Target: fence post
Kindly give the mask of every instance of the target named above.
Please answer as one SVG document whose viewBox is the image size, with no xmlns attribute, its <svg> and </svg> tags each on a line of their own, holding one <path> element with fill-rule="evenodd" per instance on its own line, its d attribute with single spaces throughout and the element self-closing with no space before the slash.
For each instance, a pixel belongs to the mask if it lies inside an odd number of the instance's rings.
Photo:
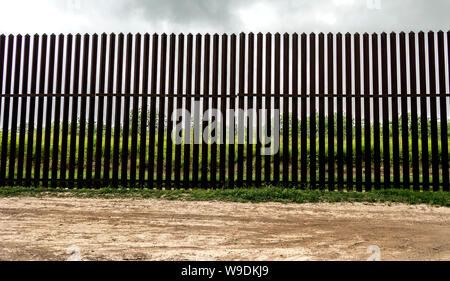
<svg viewBox="0 0 450 281">
<path fill-rule="evenodd" d="M 447 99 L 445 95 L 441 95 L 440 100 L 441 140 L 441 146 L 442 148 L 441 157 L 442 173 L 443 191 L 449 191 L 449 176 L 448 143 L 448 128 L 447 121 L 448 123 L 447 112 Z M 441 30 L 438 33 L 438 47 L 439 69 L 439 82 L 440 88 L 439 92 L 442 94 L 446 93 L 445 65 L 445 55 L 444 38 L 444 34 Z M 449 35 L 450 38 L 450 32 Z"/>
<path fill-rule="evenodd" d="M 206 34 L 204 37 L 204 61 L 203 84 L 203 107 L 200 117 L 202 121 L 203 119 L 201 132 L 202 150 L 202 166 L 201 168 L 202 188 L 207 188 L 208 182 L 208 172 L 209 146 L 209 142 L 205 141 L 204 135 L 209 123 L 209 116 L 207 121 L 204 120 L 203 121 L 204 114 L 208 111 L 209 107 L 210 85 L 209 81 L 210 79 L 210 35 Z M 209 137 L 209 131 L 208 134 Z"/>
<path fill-rule="evenodd" d="M 176 38 L 174 33 L 170 35 L 169 60 L 168 90 L 167 94 L 169 95 L 168 102 L 167 119 L 166 144 L 166 165 L 165 169 L 166 183 L 166 187 L 170 188 L 172 184 L 172 152 L 173 150 L 172 139 L 173 123 L 172 116 L 174 105 L 174 100 L 173 96 L 175 93 L 174 86 L 175 80 L 175 58 Z"/>
<path fill-rule="evenodd" d="M 69 187 L 74 187 L 75 176 L 76 158 L 77 129 L 78 124 L 78 96 L 76 96 L 79 92 L 79 77 L 80 63 L 81 41 L 81 35 L 77 34 L 75 38 L 75 44 L 74 67 L 74 72 L 72 82 L 72 92 L 74 95 L 72 99 L 72 106 L 71 111 L 72 115 L 71 120 L 70 145 L 69 168 Z"/>
<path fill-rule="evenodd" d="M 94 34 L 92 37 L 91 56 L 91 61 L 90 88 L 89 93 L 90 97 L 89 99 L 88 136 L 87 146 L 86 165 L 86 183 L 93 184 L 92 178 L 93 166 L 94 142 L 95 118 L 96 96 L 95 98 L 97 79 L 97 57 L 98 39 L 98 35 Z M 119 63 L 118 67 L 121 65 Z"/>
<path fill-rule="evenodd" d="M 415 33 L 411 32 L 409 35 L 409 46 L 410 68 L 410 78 L 411 96 L 412 94 L 411 103 L 411 127 L 412 149 L 413 180 L 413 187 L 415 191 L 420 191 L 420 181 L 419 158 L 419 150 L 418 143 L 419 139 L 418 130 L 418 126 L 417 99 L 417 85 L 416 54 L 416 46 Z"/>
<path fill-rule="evenodd" d="M 192 137 L 191 120 L 187 119 L 185 123 L 185 134 L 184 157 L 184 168 L 183 177 L 185 189 L 190 187 L 190 169 L 191 149 L 190 151 Z M 192 92 L 192 79 L 193 57 L 193 35 L 188 33 L 187 40 L 186 67 L 186 94 L 191 96 Z M 192 112 L 191 102 L 193 98 L 189 97 L 186 97 L 185 110 L 189 112 Z M 221 168 L 221 179 L 222 177 L 222 172 L 225 173 L 224 169 Z M 221 163 L 226 160 L 221 156 Z M 224 54 L 224 48 L 222 48 L 222 57 Z M 221 154 L 222 152 L 222 145 L 221 147 Z M 225 48 L 226 51 L 226 45 Z M 223 76 L 223 70 L 222 73 Z"/>
<path fill-rule="evenodd" d="M 15 166 L 16 150 L 17 146 L 16 145 L 17 136 L 18 106 L 19 99 L 14 96 L 12 104 L 11 129 L 10 148 L 9 159 L 9 174 L 7 184 L 13 186 L 15 182 Z M 20 66 L 21 62 L 22 38 L 19 34 L 16 38 L 15 63 L 16 66 Z M 20 67 L 15 67 L 14 80 L 14 85 L 13 94 L 19 94 L 20 78 Z"/>
<path fill-rule="evenodd" d="M 177 70 L 177 88 L 176 109 L 177 112 L 182 108 L 183 96 L 184 60 L 184 35 L 180 34 L 178 37 L 178 53 L 177 57 L 178 61 Z M 175 187 L 179 186 L 181 177 L 181 164 L 182 148 L 181 144 L 175 146 Z M 182 116 L 177 116 L 175 122 L 178 122 L 178 118 Z M 145 129 L 143 129 L 144 135 L 145 137 Z M 185 135 L 187 132 L 185 129 Z M 216 44 L 216 41 L 213 42 Z M 144 76 L 145 79 L 145 73 Z M 217 39 L 218 41 L 218 36 Z M 145 58 L 144 61 L 145 63 Z"/>
<path fill-rule="evenodd" d="M 149 122 L 150 122 L 149 131 L 149 187 L 154 187 L 155 175 L 154 173 L 155 169 L 155 151 L 156 145 L 155 141 L 156 133 L 156 104 L 157 100 L 155 96 L 152 96 L 150 100 L 150 115 Z M 158 53 L 159 43 L 158 45 L 159 37 L 157 34 L 154 34 L 152 38 L 152 57 L 151 80 L 151 95 L 156 94 L 157 90 L 158 61 Z"/>
<path fill-rule="evenodd" d="M 236 56 L 237 58 L 236 50 L 236 35 L 232 33 L 231 37 L 230 54 L 230 82 L 229 80 L 230 86 L 229 90 L 230 96 L 230 102 L 229 107 L 232 111 L 236 109 L 235 105 L 236 85 Z M 228 162 L 229 160 L 228 171 L 228 184 L 231 189 L 235 186 L 235 128 L 234 130 L 235 124 L 235 118 L 234 114 L 229 116 L 230 131 L 229 140 L 229 155 Z"/>
<path fill-rule="evenodd" d="M 22 77 L 22 92 L 21 113 L 19 145 L 18 160 L 17 180 L 17 184 L 21 186 L 23 185 L 24 159 L 26 133 L 27 121 L 26 117 L 27 113 L 28 97 L 27 98 L 28 88 L 29 60 L 30 58 L 30 35 L 27 34 L 25 37 L 24 52 L 23 64 Z M 2 68 L 1 73 L 3 70 L 3 63 L 0 62 L 0 68 Z M 2 44 L 1 41 L 4 43 L 4 35 L 2 40 L 0 37 L 0 45 Z M 0 46 L 0 56 L 4 54 Z M 0 74 L 0 80 L 4 77 Z M 2 88 L 0 84 L 0 93 Z"/>
<path fill-rule="evenodd" d="M 347 33 L 345 36 L 345 43 L 346 75 L 346 158 L 347 180 L 347 190 L 352 192 L 353 188 L 353 116 L 352 109 L 353 111 L 352 100 L 352 67 L 351 44 L 351 34 Z"/>
<path fill-rule="evenodd" d="M 439 191 L 440 187 L 440 179 L 439 156 L 438 145 L 437 110 L 437 99 L 435 94 L 437 93 L 436 85 L 435 44 L 435 37 L 434 32 L 428 32 L 428 53 L 429 81 L 430 92 L 433 96 L 430 97 L 430 104 L 431 126 L 431 136 L 432 158 L 432 167 L 433 187 L 433 191 Z"/>
<path fill-rule="evenodd" d="M 118 55 L 117 60 L 116 87 L 116 91 L 118 95 L 115 99 L 114 124 L 114 140 L 113 157 L 112 186 L 117 187 L 119 183 L 119 176 L 120 154 L 120 149 L 121 125 L 122 97 L 119 95 L 122 94 L 123 76 L 123 69 L 124 47 L 124 34 L 120 33 L 118 36 L 118 48 L 117 53 Z"/>
<path fill-rule="evenodd" d="M 292 36 L 292 92 L 293 96 L 292 101 L 292 154 L 292 182 L 295 187 L 298 183 L 298 122 L 298 112 L 299 92 L 298 69 L 299 65 L 298 48 L 299 48 L 298 41 L 298 34 L 294 33 Z"/>
<path fill-rule="evenodd" d="M 356 187 L 358 192 L 363 192 L 362 175 L 362 137 L 361 104 L 361 63 L 360 34 L 356 33 L 354 36 L 354 45 L 355 59 L 354 57 L 355 93 L 356 98 L 355 101 L 355 153 Z"/>
<path fill-rule="evenodd" d="M 132 71 L 132 58 L 133 38 L 133 34 L 127 34 L 126 49 L 125 79 L 125 98 L 124 96 L 123 122 L 122 126 L 123 126 L 121 162 L 121 183 L 123 187 L 127 187 L 129 185 L 128 178 L 128 166 L 129 156 L 128 151 L 129 149 L 130 109 L 131 79 Z"/>
<path fill-rule="evenodd" d="M 79 135 L 78 170 L 78 187 L 81 188 L 85 186 L 84 168 L 85 162 L 85 148 L 86 124 L 87 102 L 87 97 L 83 96 L 81 99 L 80 112 L 80 128 Z M 83 51 L 82 74 L 81 86 L 81 90 L 82 94 L 87 94 L 88 80 L 89 54 L 90 34 L 84 34 Z M 59 110 L 58 115 L 54 115 L 59 117 Z M 55 122 L 57 119 L 55 117 Z M 55 147 L 52 148 L 55 149 Z"/>
<path fill-rule="evenodd" d="M 325 154 L 325 139 L 326 135 L 325 128 L 325 96 L 324 98 L 325 90 L 325 49 L 324 34 L 320 32 L 319 37 L 319 91 L 319 152 L 319 188 L 324 190 L 325 186 L 325 161 L 326 163 Z"/>
<path fill-rule="evenodd" d="M 372 36 L 372 58 L 373 94 L 373 133 L 374 153 L 373 157 L 374 167 L 374 188 L 379 191 L 381 188 L 380 184 L 381 180 L 381 167 L 380 144 L 380 137 L 381 139 L 380 130 L 380 112 L 379 99 L 380 95 L 379 78 L 378 70 L 379 70 L 378 60 L 379 56 L 378 43 L 378 34 L 374 33 Z"/>
<path fill-rule="evenodd" d="M 371 149 L 371 131 L 370 96 L 370 74 L 369 69 L 370 65 L 369 48 L 369 36 L 366 32 L 363 36 L 363 45 L 364 67 L 364 116 L 365 122 L 364 126 L 365 148 L 364 150 L 365 154 L 365 191 L 371 191 L 372 187 L 372 169 L 371 164 L 372 160 Z"/>
<path fill-rule="evenodd" d="M 28 140 L 27 149 L 26 172 L 26 186 L 30 186 L 32 182 L 32 178 L 33 152 L 34 145 L 35 113 L 35 109 L 36 99 L 34 96 L 30 98 L 29 116 L 28 123 Z M 32 62 L 31 81 L 30 94 L 36 94 L 38 65 L 39 39 L 39 35 L 35 34 L 33 40 L 33 57 Z"/>
<path fill-rule="evenodd" d="M 317 189 L 316 182 L 317 178 L 316 177 L 316 119 L 316 59 L 316 49 L 315 51 L 316 43 L 316 36 L 313 32 L 310 35 L 310 69 L 309 67 L 310 75 L 310 79 L 309 83 L 310 91 L 310 185 L 312 189 Z"/>
<path fill-rule="evenodd" d="M 0 186 L 7 184 L 6 179 L 6 173 L 8 153 L 7 154 L 8 144 L 9 127 L 10 101 L 10 96 L 4 96 L 4 110 L 2 118 L 3 119 L 2 128 L 2 138 L 0 170 Z M 12 68 L 13 52 L 14 40 L 14 36 L 10 35 L 8 38 L 8 44 L 7 55 L 6 70 L 5 91 L 5 95 L 10 95 L 11 94 Z"/>
<path fill-rule="evenodd" d="M 334 97 L 334 80 L 335 82 L 334 75 L 334 37 L 332 33 L 327 34 L 327 48 L 328 52 L 327 56 L 328 62 L 327 68 L 328 72 L 328 121 L 328 187 L 329 191 L 334 191 L 335 189 L 335 132 Z"/>
<path fill-rule="evenodd" d="M 44 147 L 44 153 L 43 176 L 43 184 L 46 188 L 48 185 L 50 162 L 51 135 L 52 127 L 53 100 L 53 97 L 47 97 L 46 114 L 45 136 Z M 48 78 L 48 88 L 47 92 L 50 94 L 53 94 L 54 69 L 55 57 L 55 51 L 56 37 L 53 33 L 50 37 L 49 59 Z"/>
<path fill-rule="evenodd" d="M 105 179 L 104 183 L 107 187 L 111 182 L 110 173 L 110 168 L 111 160 L 110 162 L 111 152 L 111 143 L 112 127 L 113 105 L 114 81 L 115 57 L 115 50 L 116 38 L 115 34 L 109 34 L 109 48 L 108 79 L 107 92 L 108 94 L 106 108 L 106 114 L 105 137 L 104 160 L 104 168 L 103 172 Z M 81 123 L 80 125 L 80 133 L 81 131 Z M 80 142 L 81 140 L 81 133 L 80 135 Z"/>
<path fill-rule="evenodd" d="M 238 106 L 239 110 L 237 118 L 238 118 L 238 146 L 237 169 L 237 187 L 242 187 L 243 183 L 244 169 L 244 139 L 245 117 L 243 113 L 244 107 L 244 98 L 242 95 L 245 90 L 245 59 L 246 35 L 243 33 L 241 33 L 239 39 L 239 85 L 239 89 Z"/>
<path fill-rule="evenodd" d="M 136 179 L 137 181 L 136 172 L 137 162 L 138 140 L 138 133 L 139 111 L 139 98 L 138 96 L 140 92 L 140 78 L 141 56 L 141 35 L 136 33 L 134 40 L 135 44 L 134 61 L 134 69 L 133 73 L 134 85 L 133 91 L 134 93 L 133 98 L 132 119 L 131 142 L 130 179 L 130 185 L 132 188 L 136 187 Z M 145 166 L 145 160 L 144 163 L 139 164 Z M 142 110 L 140 114 L 143 114 Z M 110 175 L 104 175 L 109 176 Z"/>
<path fill-rule="evenodd" d="M 399 133 L 398 110 L 398 94 L 397 75 L 398 71 L 397 60 L 397 37 L 396 33 L 391 33 L 390 37 L 391 67 L 391 84 L 392 106 L 392 128 L 393 150 L 393 164 L 394 188 L 399 190 L 400 186 L 400 168 Z"/>
<path fill-rule="evenodd" d="M 384 189 L 390 189 L 391 173 L 390 139 L 390 126 L 389 115 L 388 80 L 388 65 L 387 42 L 387 34 L 382 32 L 381 37 L 381 56 L 382 78 L 382 101 L 383 123 L 383 166 L 384 172 L 383 179 L 383 185 Z"/>
<path fill-rule="evenodd" d="M 290 47 L 289 34 L 285 33 L 283 36 L 283 174 L 283 182 L 286 186 L 289 182 L 289 164 L 290 158 L 289 154 L 290 134 L 290 129 L 289 122 L 290 124 L 289 109 L 289 103 L 290 103 L 288 95 L 289 95 L 290 69 Z"/>
<path fill-rule="evenodd" d="M 308 166 L 307 155 L 307 93 L 307 36 L 304 32 L 301 35 L 301 181 L 304 186 L 308 182 L 307 177 Z"/>
<path fill-rule="evenodd" d="M 221 133 L 220 131 L 221 136 L 220 155 L 219 171 L 220 185 L 225 186 L 226 178 L 226 142 L 227 138 L 226 129 L 226 124 L 227 116 L 226 112 L 227 104 L 227 100 L 226 96 L 227 94 L 227 90 L 228 56 L 228 37 L 225 33 L 222 36 L 222 43 L 221 52 L 222 56 L 221 61 L 221 97 L 222 95 L 221 104 L 222 119 L 221 122 Z"/>
<path fill-rule="evenodd" d="M 338 183 L 338 187 L 339 191 L 342 191 L 344 187 L 344 165 L 343 161 L 344 157 L 344 149 L 343 151 L 344 143 L 344 138 L 343 134 L 344 130 L 343 121 L 343 60 L 342 34 L 338 33 L 337 36 L 336 48 L 337 56 L 336 60 L 337 66 L 337 115 L 336 121 L 337 125 L 337 165 Z"/>
<path fill-rule="evenodd" d="M 421 126 L 422 148 L 422 173 L 423 191 L 429 191 L 429 163 L 428 136 L 428 108 L 427 104 L 428 102 L 426 97 L 422 96 L 420 100 L 421 108 Z M 425 35 L 423 32 L 419 32 L 418 38 L 419 46 L 419 78 L 421 82 L 420 85 L 420 93 L 423 95 L 426 91 L 427 87 L 426 82 L 426 72 L 425 49 Z"/>
<path fill-rule="evenodd" d="M 409 154 L 409 130 L 408 125 L 409 121 L 408 114 L 408 100 L 406 96 L 407 94 L 407 83 L 406 60 L 406 35 L 403 31 L 400 34 L 400 60 L 401 82 L 401 92 L 402 96 L 401 101 L 402 123 L 402 156 L 403 178 L 403 189 L 410 190 L 410 176 L 409 161 L 410 163 Z"/>
</svg>

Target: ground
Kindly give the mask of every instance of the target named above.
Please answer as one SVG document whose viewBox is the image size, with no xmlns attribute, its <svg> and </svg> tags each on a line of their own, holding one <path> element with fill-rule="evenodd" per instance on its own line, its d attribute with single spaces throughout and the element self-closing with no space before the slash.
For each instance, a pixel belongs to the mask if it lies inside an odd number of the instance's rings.
<svg viewBox="0 0 450 281">
<path fill-rule="evenodd" d="M 13 197 L 0 199 L 0 260 L 66 260 L 69 256 L 65 251 L 73 244 L 81 249 L 81 260 L 231 260 L 235 261 L 260 260 L 287 260 L 291 261 L 312 260 L 367 260 L 371 254 L 367 254 L 368 246 L 375 245 L 381 248 L 381 260 L 450 260 L 450 208 L 421 205 L 346 203 L 295 204 L 170 201 L 150 199 L 106 199 Z"/>
</svg>

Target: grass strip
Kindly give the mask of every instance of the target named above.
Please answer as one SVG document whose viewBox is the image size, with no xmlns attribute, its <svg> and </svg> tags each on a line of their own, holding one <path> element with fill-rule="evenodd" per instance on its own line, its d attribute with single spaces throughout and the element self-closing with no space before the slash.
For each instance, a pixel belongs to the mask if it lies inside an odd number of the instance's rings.
<svg viewBox="0 0 450 281">
<path fill-rule="evenodd" d="M 401 203 L 413 205 L 424 204 L 434 206 L 450 207 L 450 193 L 438 192 L 417 192 L 405 190 L 386 190 L 361 193 L 355 192 L 336 192 L 309 190 L 302 190 L 291 188 L 275 187 L 253 188 L 219 189 L 167 190 L 141 189 L 110 188 L 96 189 L 29 188 L 23 187 L 5 187 L 0 189 L 0 198 L 11 197 L 63 197 L 86 198 L 121 199 L 154 199 L 173 200 L 196 201 L 211 201 L 256 203 L 269 202 L 292 203 L 302 204 L 305 203 L 335 203 L 339 202 L 354 203 Z"/>
</svg>

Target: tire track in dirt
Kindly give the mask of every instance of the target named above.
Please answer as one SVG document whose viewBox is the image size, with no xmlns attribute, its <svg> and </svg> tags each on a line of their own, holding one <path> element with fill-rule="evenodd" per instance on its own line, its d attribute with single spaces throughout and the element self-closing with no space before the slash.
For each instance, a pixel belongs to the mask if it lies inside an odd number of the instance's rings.
<svg viewBox="0 0 450 281">
<path fill-rule="evenodd" d="M 54 198 L 0 198 L 0 260 L 65 260 L 68 256 L 65 249 L 74 244 L 80 248 L 83 260 L 367 260 L 366 248 L 372 245 L 380 246 L 382 260 L 450 260 L 450 208 L 439 208 L 424 206 L 373 204 L 290 204 L 268 203 L 254 204 L 246 203 L 167 201 L 151 200 Z"/>
</svg>

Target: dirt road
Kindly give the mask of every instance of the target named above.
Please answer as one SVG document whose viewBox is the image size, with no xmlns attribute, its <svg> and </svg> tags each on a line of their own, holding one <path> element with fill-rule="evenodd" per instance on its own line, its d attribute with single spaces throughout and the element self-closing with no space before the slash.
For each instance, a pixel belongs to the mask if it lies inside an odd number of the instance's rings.
<svg viewBox="0 0 450 281">
<path fill-rule="evenodd" d="M 375 245 L 381 248 L 381 260 L 450 260 L 450 209 L 423 206 L 346 204 L 325 204 L 287 205 L 275 203 L 251 204 L 212 202 L 194 202 L 120 199 L 116 200 L 60 198 L 0 198 L 0 260 L 64 260 L 68 258 L 67 247 L 74 245 L 80 247 L 82 260 L 294 260 L 366 260 L 370 255 L 366 253 L 368 246 Z"/>
</svg>

